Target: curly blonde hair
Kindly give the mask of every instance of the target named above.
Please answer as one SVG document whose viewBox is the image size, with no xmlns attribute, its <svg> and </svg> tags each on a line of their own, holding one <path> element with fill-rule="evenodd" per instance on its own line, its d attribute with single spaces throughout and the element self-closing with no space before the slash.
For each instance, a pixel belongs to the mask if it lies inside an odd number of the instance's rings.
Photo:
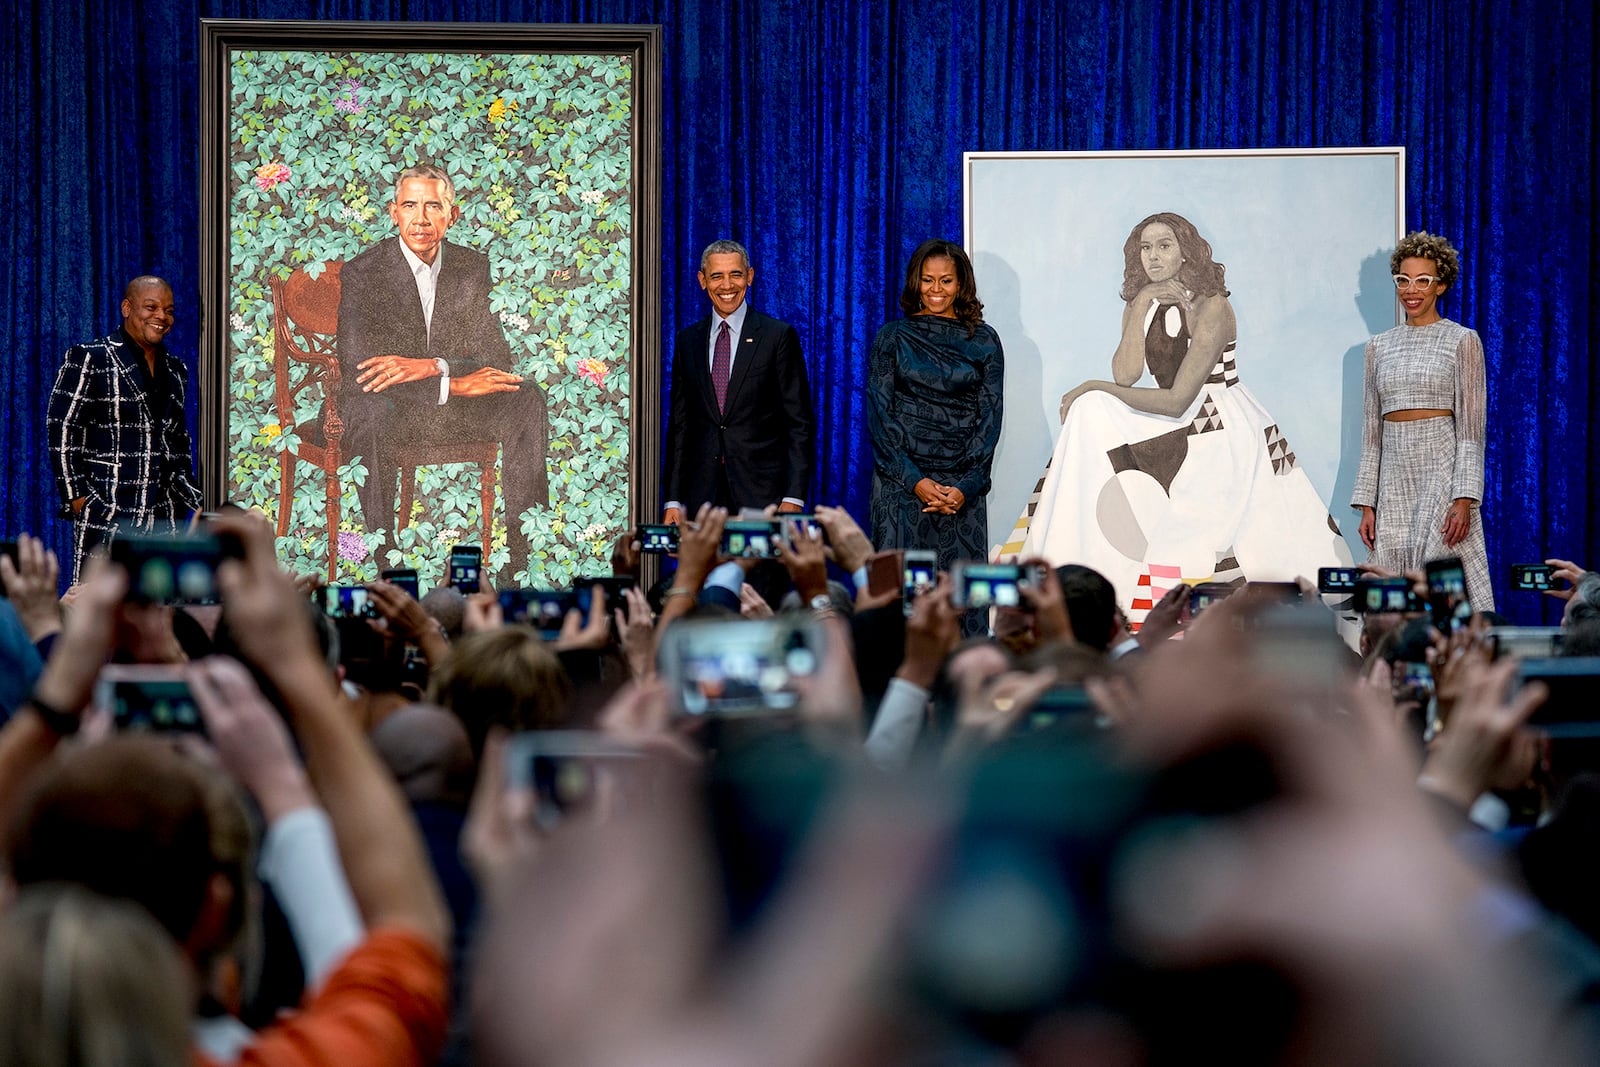
<svg viewBox="0 0 1600 1067">
<path fill-rule="evenodd" d="M 1399 241 L 1390 259 L 1391 273 L 1400 274 L 1403 260 L 1414 257 L 1431 260 L 1435 263 L 1438 281 L 1445 286 L 1453 286 L 1460 271 L 1458 251 L 1443 237 L 1423 231 L 1413 231 Z"/>
</svg>

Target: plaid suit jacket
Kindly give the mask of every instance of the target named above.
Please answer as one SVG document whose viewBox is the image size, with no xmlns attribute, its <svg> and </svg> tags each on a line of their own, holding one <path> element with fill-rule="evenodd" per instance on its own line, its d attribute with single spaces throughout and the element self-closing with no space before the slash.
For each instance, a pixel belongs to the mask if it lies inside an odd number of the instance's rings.
<svg viewBox="0 0 1600 1067">
<path fill-rule="evenodd" d="M 187 374 L 182 362 L 163 348 L 160 356 L 172 385 L 164 410 L 153 420 L 136 362 L 143 356 L 121 330 L 111 335 L 68 349 L 50 396 L 47 420 L 50 448 L 64 517 L 73 517 L 72 500 L 88 497 L 81 519 L 94 524 L 147 526 L 159 519 L 182 518 L 201 504 L 201 494 L 194 481 L 191 441 L 184 415 Z"/>
</svg>

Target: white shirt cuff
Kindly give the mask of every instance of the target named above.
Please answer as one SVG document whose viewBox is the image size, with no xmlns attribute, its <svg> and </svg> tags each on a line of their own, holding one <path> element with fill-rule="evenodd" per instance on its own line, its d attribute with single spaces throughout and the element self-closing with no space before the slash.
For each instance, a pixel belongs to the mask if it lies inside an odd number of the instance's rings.
<svg viewBox="0 0 1600 1067">
<path fill-rule="evenodd" d="M 447 402 L 449 395 L 450 376 L 448 362 L 442 358 L 436 358 L 434 362 L 440 373 L 440 387 L 438 405 L 443 405 Z"/>
<path fill-rule="evenodd" d="M 720 587 L 731 590 L 737 597 L 744 583 L 744 569 L 736 562 L 726 562 L 717 566 L 706 579 L 704 587 Z"/>
<path fill-rule="evenodd" d="M 882 770 L 900 770 L 908 765 L 925 718 L 929 691 L 897 676 L 891 679 L 864 746 L 867 758 Z"/>
</svg>

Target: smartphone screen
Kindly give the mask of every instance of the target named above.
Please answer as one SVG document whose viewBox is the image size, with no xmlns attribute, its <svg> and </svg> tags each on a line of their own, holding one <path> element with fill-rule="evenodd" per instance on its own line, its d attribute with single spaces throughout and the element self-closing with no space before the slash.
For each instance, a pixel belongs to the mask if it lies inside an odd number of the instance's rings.
<svg viewBox="0 0 1600 1067">
<path fill-rule="evenodd" d="M 559 638 L 567 613 L 572 610 L 577 610 L 586 615 L 590 605 L 589 586 L 575 590 L 532 589 L 528 588 L 503 590 L 498 595 L 504 622 L 531 625 L 546 641 Z"/>
<path fill-rule="evenodd" d="M 1236 587 L 1228 583 L 1207 582 L 1197 584 L 1192 588 L 1190 596 L 1190 618 L 1197 617 L 1210 606 L 1221 600 L 1225 599 L 1233 593 Z"/>
<path fill-rule="evenodd" d="M 480 591 L 480 582 L 482 555 L 481 547 L 469 545 L 465 546 L 458 545 L 451 549 L 449 564 L 449 584 L 466 595 L 474 594 Z"/>
<path fill-rule="evenodd" d="M 1030 583 L 1030 577 L 1019 564 L 998 564 L 969 561 L 957 561 L 952 568 L 952 603 L 959 608 L 984 609 L 992 607 L 1027 609 L 1020 592 L 1020 587 Z"/>
<path fill-rule="evenodd" d="M 324 613 L 330 618 L 340 619 L 347 618 L 376 618 L 378 614 L 369 592 L 363 585 L 326 585 L 322 590 Z"/>
<path fill-rule="evenodd" d="M 1553 588 L 1553 569 L 1551 565 L 1540 563 L 1538 564 L 1516 564 L 1511 567 L 1511 588 L 1515 590 L 1544 591 Z"/>
<path fill-rule="evenodd" d="M 725 524 L 721 546 L 722 555 L 734 559 L 753 559 L 776 558 L 778 554 L 778 542 L 783 533 L 777 521 L 730 520 Z"/>
<path fill-rule="evenodd" d="M 640 524 L 639 530 L 640 551 L 644 553 L 663 554 L 677 553 L 679 544 L 679 529 L 678 525 L 658 524 Z"/>
<path fill-rule="evenodd" d="M 907 550 L 904 554 L 902 577 L 902 584 L 905 614 L 909 617 L 912 613 L 915 599 L 935 586 L 937 577 L 937 557 L 935 552 L 930 550 Z"/>
<path fill-rule="evenodd" d="M 1444 634 L 1452 633 L 1465 627 L 1470 621 L 1473 612 L 1467 593 L 1464 568 L 1459 558 L 1450 558 L 1426 563 L 1424 569 L 1428 591 L 1428 601 L 1434 627 Z"/>
<path fill-rule="evenodd" d="M 532 792 L 534 821 L 543 830 L 553 830 L 567 819 L 603 807 L 613 812 L 651 801 L 651 765 L 643 750 L 602 734 L 577 731 L 531 731 L 512 735 L 507 748 L 507 782 L 511 788 Z"/>
<path fill-rule="evenodd" d="M 169 604 L 213 604 L 221 602 L 216 583 L 216 566 L 226 553 L 224 542 L 212 534 L 185 536 L 118 535 L 111 543 L 111 559 L 124 567 L 128 575 L 128 598 L 134 602 Z"/>
<path fill-rule="evenodd" d="M 795 681 L 816 672 L 823 647 L 822 634 L 811 619 L 778 617 L 759 620 L 711 620 L 676 623 L 664 633 L 661 660 L 664 674 L 670 679 L 680 711 L 693 716 L 753 715 L 792 709 L 799 701 Z"/>
<path fill-rule="evenodd" d="M 1359 613 L 1381 614 L 1386 613 L 1415 613 L 1427 610 L 1427 603 L 1413 591 L 1411 581 L 1402 577 L 1383 578 L 1369 577 L 1357 580 L 1354 602 L 1355 610 Z"/>
<path fill-rule="evenodd" d="M 115 730 L 127 732 L 182 733 L 205 734 L 204 723 L 187 681 L 178 667 L 147 665 L 109 665 L 101 671 L 96 688 L 96 704 L 110 712 Z"/>
<path fill-rule="evenodd" d="M 414 599 L 420 599 L 418 576 L 415 569 L 404 568 L 398 569 L 384 570 L 381 574 L 381 578 L 401 589 Z"/>
<path fill-rule="evenodd" d="M 1355 587 L 1359 572 L 1354 568 L 1337 567 L 1321 567 L 1318 572 L 1318 591 L 1323 593 L 1353 592 Z"/>
</svg>

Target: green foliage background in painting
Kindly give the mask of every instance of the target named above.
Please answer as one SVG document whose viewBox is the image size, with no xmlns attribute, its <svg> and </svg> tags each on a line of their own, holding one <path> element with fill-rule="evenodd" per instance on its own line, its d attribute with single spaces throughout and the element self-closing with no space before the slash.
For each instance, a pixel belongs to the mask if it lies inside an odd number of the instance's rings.
<svg viewBox="0 0 1600 1067">
<path fill-rule="evenodd" d="M 291 420 L 281 421 L 274 404 L 272 311 L 268 277 L 351 257 L 395 231 L 387 213 L 394 175 L 417 161 L 433 162 L 451 174 L 462 214 L 448 238 L 490 255 L 493 311 L 500 317 L 519 372 L 548 392 L 551 505 L 517 516 L 534 547 L 529 569 L 515 576 L 530 585 L 565 586 L 575 575 L 603 572 L 612 539 L 629 516 L 631 186 L 631 64 L 625 56 L 556 54 L 342 53 L 337 52 L 237 52 L 233 58 L 230 110 L 230 287 L 228 367 L 228 498 L 277 517 L 281 457 L 319 417 L 322 397 L 317 387 L 304 390 Z M 414 514 L 394 545 L 384 532 L 364 529 L 355 489 L 368 473 L 359 459 L 341 470 L 342 514 L 338 572 L 341 579 L 374 579 L 382 567 L 415 566 L 426 587 L 441 583 L 450 544 L 482 540 L 476 469 L 468 464 L 418 469 Z M 322 474 L 298 461 L 288 535 L 277 540 L 280 558 L 295 571 L 326 572 L 327 539 Z M 507 561 L 503 500 L 497 490 L 493 546 L 486 546 L 487 566 L 499 571 Z M 295 384 L 305 368 L 290 364 Z"/>
</svg>

